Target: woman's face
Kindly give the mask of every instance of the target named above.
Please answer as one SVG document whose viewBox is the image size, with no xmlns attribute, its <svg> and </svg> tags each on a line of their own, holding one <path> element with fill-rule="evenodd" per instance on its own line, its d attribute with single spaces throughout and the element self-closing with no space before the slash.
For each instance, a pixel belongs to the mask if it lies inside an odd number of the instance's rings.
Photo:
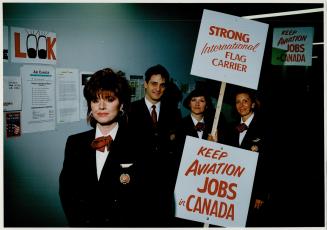
<svg viewBox="0 0 327 230">
<path fill-rule="evenodd" d="M 206 100 L 204 96 L 199 96 L 197 97 L 192 97 L 189 104 L 192 114 L 198 115 L 203 114 L 206 108 Z"/>
<path fill-rule="evenodd" d="M 255 104 L 247 93 L 241 93 L 236 95 L 236 109 L 240 116 L 242 117 L 243 121 L 245 121 L 250 117 L 253 112 L 253 111 Z"/>
<path fill-rule="evenodd" d="M 95 120 L 101 125 L 109 125 L 114 122 L 116 117 L 118 116 L 120 109 L 120 103 L 118 97 L 115 96 L 113 92 L 109 92 L 105 94 L 99 94 L 98 98 L 96 100 L 92 101 L 91 102 L 91 108 L 92 114 Z"/>
</svg>

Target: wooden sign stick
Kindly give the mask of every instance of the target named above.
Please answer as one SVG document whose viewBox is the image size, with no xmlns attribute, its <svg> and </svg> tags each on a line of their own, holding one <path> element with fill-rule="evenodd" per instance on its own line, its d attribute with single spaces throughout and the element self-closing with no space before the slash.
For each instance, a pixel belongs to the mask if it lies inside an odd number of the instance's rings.
<svg viewBox="0 0 327 230">
<path fill-rule="evenodd" d="M 211 132 L 211 135 L 213 135 L 217 132 L 217 128 L 219 119 L 222 106 L 223 99 L 225 91 L 226 86 L 226 82 L 221 82 L 220 92 L 219 92 L 217 104 L 216 109 L 215 115 Z"/>
<path fill-rule="evenodd" d="M 226 82 L 221 82 L 220 92 L 219 92 L 217 104 L 216 109 L 215 115 L 211 132 L 211 135 L 213 135 L 217 132 L 217 128 L 219 120 L 221 109 L 226 86 Z M 209 226 L 209 224 L 208 223 L 204 223 L 204 228 L 208 228 Z"/>
</svg>

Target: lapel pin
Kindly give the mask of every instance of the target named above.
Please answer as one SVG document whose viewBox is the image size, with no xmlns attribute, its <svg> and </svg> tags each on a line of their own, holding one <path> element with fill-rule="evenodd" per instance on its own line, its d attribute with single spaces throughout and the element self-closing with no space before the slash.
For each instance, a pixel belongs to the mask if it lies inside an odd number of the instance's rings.
<svg viewBox="0 0 327 230">
<path fill-rule="evenodd" d="M 128 184 L 130 182 L 130 178 L 129 174 L 124 173 L 120 175 L 120 182 L 123 184 Z"/>
</svg>

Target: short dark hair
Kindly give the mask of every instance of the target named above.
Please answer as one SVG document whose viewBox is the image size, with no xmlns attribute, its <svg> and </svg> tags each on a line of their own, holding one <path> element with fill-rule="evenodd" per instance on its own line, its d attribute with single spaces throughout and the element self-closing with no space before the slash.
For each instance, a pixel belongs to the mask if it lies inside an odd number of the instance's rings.
<svg viewBox="0 0 327 230">
<path fill-rule="evenodd" d="M 86 99 L 88 108 L 87 115 L 87 120 L 93 128 L 97 122 L 93 117 L 94 116 L 89 116 L 91 111 L 91 102 L 99 98 L 100 95 L 105 95 L 109 92 L 112 92 L 118 98 L 120 105 L 123 104 L 123 111 L 127 113 L 130 103 L 130 90 L 128 82 L 125 77 L 121 76 L 113 71 L 113 70 L 109 68 L 105 68 L 94 73 L 91 77 L 86 83 L 83 91 L 85 99 Z"/>
<path fill-rule="evenodd" d="M 206 111 L 209 111 L 213 109 L 212 101 L 210 96 L 206 90 L 201 88 L 196 88 L 185 98 L 183 102 L 183 106 L 188 109 L 190 109 L 190 108 L 189 104 L 193 97 L 198 97 L 203 96 L 205 98 L 206 102 Z"/>
<path fill-rule="evenodd" d="M 148 83 L 152 75 L 161 74 L 162 78 L 164 78 L 166 83 L 168 83 L 169 79 L 169 73 L 165 67 L 159 64 L 158 64 L 154 66 L 153 66 L 146 70 L 145 75 L 145 81 Z"/>
</svg>

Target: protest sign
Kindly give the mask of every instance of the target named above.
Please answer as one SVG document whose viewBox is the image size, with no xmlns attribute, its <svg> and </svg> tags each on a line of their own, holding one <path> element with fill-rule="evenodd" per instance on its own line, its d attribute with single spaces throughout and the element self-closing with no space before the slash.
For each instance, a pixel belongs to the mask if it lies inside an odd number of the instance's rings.
<svg viewBox="0 0 327 230">
<path fill-rule="evenodd" d="M 191 74 L 202 77 L 246 87 L 248 88 L 257 89 L 260 73 L 262 61 L 266 40 L 268 28 L 268 24 L 263 23 L 230 15 L 204 9 L 192 65 Z"/>
<path fill-rule="evenodd" d="M 311 66 L 312 62 L 312 48 L 314 29 L 313 27 L 292 27 L 288 28 L 274 28 L 273 34 L 272 53 L 272 59 L 271 63 L 274 65 L 282 65 L 305 66 Z"/>
<path fill-rule="evenodd" d="M 182 218 L 215 225 L 227 227 L 244 227 L 246 223 L 255 172 L 258 157 L 258 153 L 196 138 L 187 136 L 184 147 L 183 154 L 179 170 L 175 189 L 176 211 L 176 216 Z"/>
</svg>

